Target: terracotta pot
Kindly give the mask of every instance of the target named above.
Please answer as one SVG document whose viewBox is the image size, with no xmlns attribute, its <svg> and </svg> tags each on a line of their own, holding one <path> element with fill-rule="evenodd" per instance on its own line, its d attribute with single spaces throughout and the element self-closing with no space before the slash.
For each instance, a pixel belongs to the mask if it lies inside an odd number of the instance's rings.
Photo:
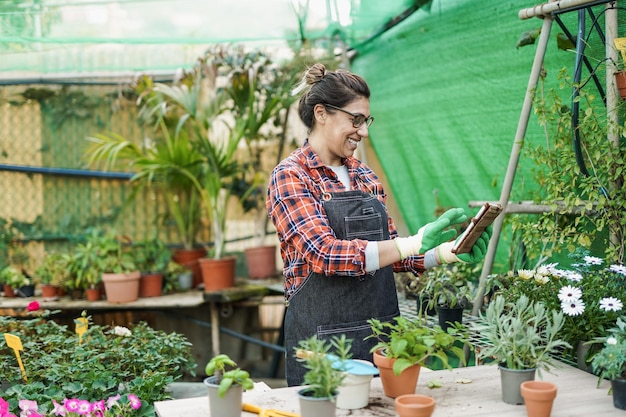
<svg viewBox="0 0 626 417">
<path fill-rule="evenodd" d="M 192 249 L 175 249 L 172 255 L 172 260 L 177 263 L 190 269 L 193 273 L 193 288 L 197 287 L 202 281 L 202 275 L 200 267 L 198 261 L 198 259 L 205 257 L 207 255 L 207 251 L 203 248 L 196 248 Z"/>
<path fill-rule="evenodd" d="M 387 358 L 382 352 L 382 348 L 373 353 L 373 359 L 375 364 L 379 369 L 381 381 L 385 395 L 391 398 L 395 398 L 401 395 L 408 394 L 414 394 L 416 389 L 418 379 L 421 368 L 419 364 L 414 365 L 408 368 L 399 375 L 395 375 L 393 371 L 393 366 L 395 359 Z"/>
<path fill-rule="evenodd" d="M 85 295 L 87 300 L 90 301 L 98 301 L 101 299 L 102 293 L 100 288 L 88 288 L 86 289 L 85 290 Z"/>
<path fill-rule="evenodd" d="M 4 292 L 4 296 L 10 298 L 16 297 L 16 295 L 12 287 L 8 285 L 4 284 L 3 288 Z"/>
<path fill-rule="evenodd" d="M 234 286 L 235 272 L 236 257 L 226 257 L 221 259 L 203 258 L 198 260 L 201 269 L 205 292 L 210 292 L 217 291 Z"/>
<path fill-rule="evenodd" d="M 267 245 L 265 246 L 253 247 L 244 250 L 247 264 L 248 274 L 250 279 L 264 279 L 277 275 L 276 256 L 276 245 Z"/>
<path fill-rule="evenodd" d="M 395 410 L 399 417 L 430 417 L 434 411 L 435 405 L 435 399 L 429 396 L 418 394 L 406 394 L 397 397 L 394 401 L 395 405 Z"/>
<path fill-rule="evenodd" d="M 49 299 L 53 299 L 58 297 L 58 289 L 56 286 L 48 284 L 43 284 L 40 286 L 41 290 L 41 294 L 43 298 Z"/>
<path fill-rule="evenodd" d="M 141 276 L 140 281 L 139 297 L 145 298 L 146 297 L 154 297 L 162 295 L 163 283 L 163 273 L 149 273 Z"/>
<path fill-rule="evenodd" d="M 102 273 L 102 282 L 104 283 L 107 301 L 111 303 L 123 303 L 135 301 L 138 299 L 139 293 L 139 283 L 141 275 L 139 271 L 128 273 Z"/>
<path fill-rule="evenodd" d="M 557 394 L 557 387 L 555 383 L 544 381 L 525 381 L 520 385 L 521 394 L 524 399 L 525 406 L 527 411 L 528 417 L 550 417 L 553 402 Z"/>
</svg>

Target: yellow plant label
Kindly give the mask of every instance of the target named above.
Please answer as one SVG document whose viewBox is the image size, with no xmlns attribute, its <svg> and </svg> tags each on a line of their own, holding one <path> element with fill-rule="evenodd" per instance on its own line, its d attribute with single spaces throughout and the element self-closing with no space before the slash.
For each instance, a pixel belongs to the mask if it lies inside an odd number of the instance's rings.
<svg viewBox="0 0 626 417">
<path fill-rule="evenodd" d="M 24 381 L 27 381 L 27 378 L 24 366 L 19 352 L 24 349 L 23 348 L 21 340 L 18 336 L 16 336 L 5 332 L 4 336 L 7 344 L 9 348 L 13 350 L 16 356 Z"/>
</svg>

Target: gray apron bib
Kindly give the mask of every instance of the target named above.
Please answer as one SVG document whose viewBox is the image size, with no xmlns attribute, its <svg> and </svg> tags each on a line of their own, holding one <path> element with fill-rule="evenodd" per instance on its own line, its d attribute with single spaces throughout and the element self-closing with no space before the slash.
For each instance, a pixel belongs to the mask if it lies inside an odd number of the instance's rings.
<svg viewBox="0 0 626 417">
<path fill-rule="evenodd" d="M 363 340 L 372 332 L 367 320 L 374 318 L 384 321 L 389 321 L 400 314 L 392 266 L 388 266 L 359 278 L 346 276 L 328 276 L 312 273 L 307 278 L 290 298 L 285 315 L 286 377 L 288 386 L 301 385 L 306 370 L 294 357 L 294 349 L 300 341 L 315 335 L 320 339 L 328 340 L 335 335 L 345 334 L 348 339 L 353 339 L 351 351 L 354 359 L 372 360 L 372 355 L 369 351 L 376 343 L 376 339 Z M 373 196 L 358 190 L 344 192 L 332 193 L 324 193 L 322 203 L 330 224 L 338 239 L 349 240 L 357 238 L 372 241 L 389 240 L 388 220 L 383 205 Z"/>
</svg>

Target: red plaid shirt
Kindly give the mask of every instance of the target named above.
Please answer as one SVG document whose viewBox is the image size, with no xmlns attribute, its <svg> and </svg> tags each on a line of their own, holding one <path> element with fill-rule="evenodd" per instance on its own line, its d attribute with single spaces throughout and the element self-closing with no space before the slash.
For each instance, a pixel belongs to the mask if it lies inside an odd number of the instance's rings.
<svg viewBox="0 0 626 417">
<path fill-rule="evenodd" d="M 270 178 L 266 203 L 268 213 L 276 228 L 280 243 L 281 255 L 284 261 L 285 295 L 287 300 L 310 273 L 316 273 L 326 275 L 359 276 L 366 274 L 364 251 L 368 241 L 359 239 L 349 240 L 338 240 L 330 226 L 322 208 L 321 199 L 322 192 L 340 192 L 346 190 L 333 171 L 323 163 L 307 142 L 302 147 L 296 150 L 273 170 Z M 380 181 L 372 170 L 355 158 L 351 157 L 343 160 L 348 169 L 352 189 L 370 193 L 377 197 L 384 207 L 387 198 Z M 423 271 L 423 256 L 415 256 L 393 265 L 394 272 L 410 271 L 417 274 Z M 393 221 L 389 216 L 388 225 L 391 238 L 395 238 L 398 234 Z"/>
</svg>

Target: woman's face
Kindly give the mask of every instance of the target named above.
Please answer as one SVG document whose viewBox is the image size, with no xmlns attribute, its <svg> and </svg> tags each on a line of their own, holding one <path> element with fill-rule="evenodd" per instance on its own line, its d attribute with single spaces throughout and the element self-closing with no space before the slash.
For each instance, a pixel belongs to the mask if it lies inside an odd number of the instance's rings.
<svg viewBox="0 0 626 417">
<path fill-rule="evenodd" d="M 310 140 L 313 147 L 327 165 L 334 166 L 340 166 L 342 159 L 352 156 L 357 148 L 362 139 L 368 137 L 368 128 L 367 123 L 362 123 L 359 127 L 354 127 L 353 122 L 354 118 L 350 113 L 370 117 L 370 111 L 369 100 L 365 98 L 360 98 L 340 108 L 344 110 L 343 111 L 329 107 L 324 107 L 319 110 L 322 116 L 321 124 L 318 117 L 316 124 L 316 129 L 311 134 Z"/>
</svg>

